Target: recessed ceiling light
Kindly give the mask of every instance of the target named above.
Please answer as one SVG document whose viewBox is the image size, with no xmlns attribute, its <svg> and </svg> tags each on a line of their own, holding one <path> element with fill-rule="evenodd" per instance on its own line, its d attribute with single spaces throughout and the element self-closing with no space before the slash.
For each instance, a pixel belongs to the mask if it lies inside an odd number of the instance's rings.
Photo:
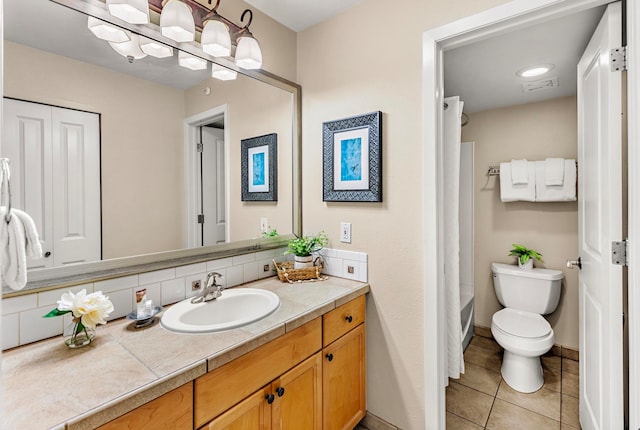
<svg viewBox="0 0 640 430">
<path fill-rule="evenodd" d="M 523 68 L 517 71 L 517 76 L 528 78 L 529 77 L 535 77 L 540 76 L 552 70 L 555 66 L 552 64 L 540 64 Z"/>
</svg>

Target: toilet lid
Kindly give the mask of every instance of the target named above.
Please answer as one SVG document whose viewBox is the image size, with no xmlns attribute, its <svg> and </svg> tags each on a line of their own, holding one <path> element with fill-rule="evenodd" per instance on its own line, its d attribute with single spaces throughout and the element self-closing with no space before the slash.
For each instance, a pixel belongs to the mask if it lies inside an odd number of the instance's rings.
<svg viewBox="0 0 640 430">
<path fill-rule="evenodd" d="M 526 338 L 539 338 L 547 336 L 551 331 L 551 326 L 541 315 L 534 313 L 506 308 L 495 313 L 493 317 L 493 323 L 503 332 L 516 336 Z"/>
</svg>

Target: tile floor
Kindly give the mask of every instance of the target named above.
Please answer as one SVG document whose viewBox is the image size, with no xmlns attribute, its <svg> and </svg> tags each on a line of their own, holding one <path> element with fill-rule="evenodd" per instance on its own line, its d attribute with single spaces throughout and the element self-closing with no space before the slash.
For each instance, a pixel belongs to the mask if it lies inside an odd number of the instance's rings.
<svg viewBox="0 0 640 430">
<path fill-rule="evenodd" d="M 479 430 L 483 429 L 500 430 L 507 429 L 530 430 L 573 430 L 580 429 L 578 416 L 579 392 L 578 362 L 565 358 L 549 355 L 542 357 L 545 382 L 542 388 L 535 393 L 525 394 L 514 391 L 501 378 L 500 371 L 502 356 L 502 348 L 490 338 L 474 336 L 464 355 L 466 371 L 459 380 L 451 380 L 446 392 L 447 430 Z"/>
</svg>

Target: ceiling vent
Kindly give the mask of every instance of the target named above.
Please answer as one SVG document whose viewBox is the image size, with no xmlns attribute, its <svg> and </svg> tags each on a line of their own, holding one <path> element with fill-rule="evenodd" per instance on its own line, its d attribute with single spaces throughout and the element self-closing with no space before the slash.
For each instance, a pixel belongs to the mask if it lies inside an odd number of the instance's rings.
<svg viewBox="0 0 640 430">
<path fill-rule="evenodd" d="M 556 77 L 549 78 L 533 81 L 526 82 L 522 84 L 523 92 L 530 93 L 548 89 L 558 87 L 558 78 Z"/>
</svg>

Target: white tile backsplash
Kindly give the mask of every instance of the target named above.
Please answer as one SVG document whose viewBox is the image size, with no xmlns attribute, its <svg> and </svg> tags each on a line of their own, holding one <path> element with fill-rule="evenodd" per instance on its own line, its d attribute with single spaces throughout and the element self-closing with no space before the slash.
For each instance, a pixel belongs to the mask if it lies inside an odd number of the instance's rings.
<svg viewBox="0 0 640 430">
<path fill-rule="evenodd" d="M 167 269 L 150 272 L 145 273 L 141 273 L 139 276 L 138 285 L 143 285 L 153 283 L 161 282 L 167 280 L 176 279 L 176 268 L 171 268 Z"/>
<path fill-rule="evenodd" d="M 161 287 L 162 305 L 172 304 L 185 299 L 185 278 L 178 278 L 176 279 L 162 282 Z"/>
<path fill-rule="evenodd" d="M 152 299 L 155 305 L 166 305 L 175 303 L 198 293 L 191 291 L 191 282 L 199 278 L 203 287 L 208 272 L 215 271 L 223 275 L 222 286 L 231 287 L 275 275 L 272 260 L 283 261 L 292 259 L 291 255 L 284 256 L 285 248 L 271 250 L 215 260 L 135 275 L 121 277 L 103 281 L 20 296 L 2 300 L 2 348 L 6 349 L 54 336 L 60 335 L 68 318 L 41 318 L 55 307 L 62 294 L 70 290 L 74 292 L 86 289 L 88 293 L 101 290 L 114 304 L 114 312 L 110 315 L 109 320 L 124 317 L 134 309 L 135 299 L 134 292 L 141 287 L 147 289 L 147 299 Z M 368 259 L 366 253 L 329 249 L 325 248 L 322 252 L 325 261 L 324 274 L 358 280 L 363 282 L 367 281 Z M 350 274 L 346 271 L 349 265 L 354 266 L 354 273 Z M 264 273 L 263 266 L 269 264 L 269 271 Z"/>
<path fill-rule="evenodd" d="M 123 317 L 130 313 L 133 309 L 134 295 L 134 289 L 124 289 L 126 290 L 115 291 L 109 292 L 108 296 L 112 303 L 114 308 L 114 310 L 107 319 L 108 321 Z"/>
<path fill-rule="evenodd" d="M 94 292 L 101 291 L 105 293 L 112 291 L 122 290 L 126 288 L 131 288 L 139 286 L 138 279 L 138 275 L 132 275 L 96 282 L 94 284 Z"/>
<path fill-rule="evenodd" d="M 203 272 L 203 273 L 196 274 L 189 276 L 185 277 L 185 298 L 190 298 L 202 294 L 203 289 L 206 283 L 207 274 Z M 193 290 L 192 283 L 198 280 L 200 281 L 200 288 L 196 290 Z"/>
<path fill-rule="evenodd" d="M 232 257 L 233 266 L 244 264 L 250 262 L 254 262 L 256 261 L 256 257 L 255 253 L 250 253 L 252 254 L 248 254 L 240 255 Z"/>
<path fill-rule="evenodd" d="M 224 284 L 227 288 L 235 286 L 244 283 L 244 273 L 243 264 L 238 266 L 233 266 L 226 269 L 226 279 Z"/>
<path fill-rule="evenodd" d="M 214 260 L 207 262 L 207 271 L 216 271 L 220 272 L 220 269 L 225 269 L 223 268 L 231 267 L 233 264 L 233 260 L 231 257 L 227 257 L 222 259 Z"/>
<path fill-rule="evenodd" d="M 19 346 L 20 345 L 19 332 L 19 313 L 11 314 L 10 315 L 2 316 L 2 348 L 3 350 Z"/>
<path fill-rule="evenodd" d="M 24 344 L 51 337 L 62 334 L 63 328 L 64 318 L 60 317 L 44 318 L 42 317 L 53 309 L 51 306 L 34 309 L 20 313 L 20 344 Z"/>
<path fill-rule="evenodd" d="M 204 262 L 183 266 L 176 267 L 176 278 L 202 273 L 207 271 L 207 264 L 208 263 Z"/>
<path fill-rule="evenodd" d="M 5 315 L 11 314 L 36 308 L 37 306 L 37 294 L 32 294 L 28 295 L 24 295 L 10 298 L 2 300 L 2 314 Z"/>
</svg>

